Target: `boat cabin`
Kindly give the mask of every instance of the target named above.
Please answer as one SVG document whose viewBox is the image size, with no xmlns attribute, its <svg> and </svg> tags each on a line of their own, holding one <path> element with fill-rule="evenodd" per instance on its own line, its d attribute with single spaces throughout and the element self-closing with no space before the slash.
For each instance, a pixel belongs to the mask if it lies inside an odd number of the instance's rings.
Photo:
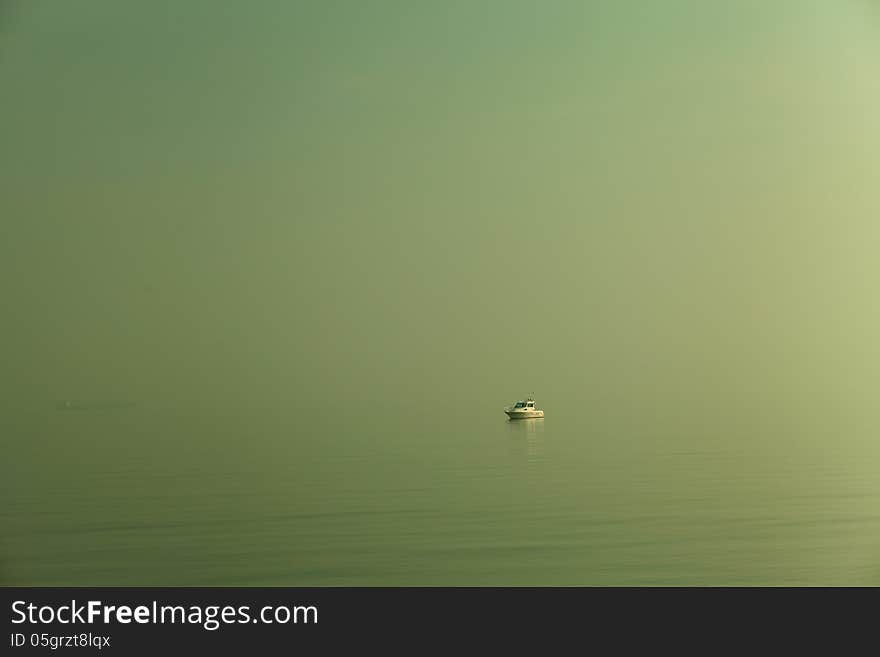
<svg viewBox="0 0 880 657">
<path fill-rule="evenodd" d="M 513 408 L 518 409 L 535 409 L 535 403 L 532 399 L 527 401 L 518 401 Z"/>
</svg>

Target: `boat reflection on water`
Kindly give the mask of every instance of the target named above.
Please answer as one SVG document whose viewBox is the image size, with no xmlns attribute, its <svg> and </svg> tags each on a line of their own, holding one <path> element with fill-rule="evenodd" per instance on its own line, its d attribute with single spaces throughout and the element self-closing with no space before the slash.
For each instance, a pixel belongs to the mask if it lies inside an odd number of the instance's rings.
<svg viewBox="0 0 880 657">
<path fill-rule="evenodd" d="M 529 462 L 533 463 L 543 457 L 544 451 L 544 420 L 540 418 L 525 418 L 527 419 L 509 420 L 507 424 L 511 439 L 512 451 L 521 454 L 525 454 Z"/>
</svg>

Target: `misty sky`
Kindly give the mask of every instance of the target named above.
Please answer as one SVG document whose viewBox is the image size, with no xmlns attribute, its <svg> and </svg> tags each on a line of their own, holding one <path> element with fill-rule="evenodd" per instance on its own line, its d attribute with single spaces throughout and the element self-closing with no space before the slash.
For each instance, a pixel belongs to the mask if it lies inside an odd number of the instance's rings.
<svg viewBox="0 0 880 657">
<path fill-rule="evenodd" d="M 810 408 L 813 401 L 839 398 L 839 411 L 865 407 L 878 380 L 880 192 L 880 6 L 868 0 L 807 1 L 526 2 L 522 1 L 378 2 L 49 1 L 5 2 L 0 13 L 0 290 L 3 300 L 3 397 L 13 403 L 44 404 L 66 399 L 133 399 L 146 404 L 221 399 L 282 401 L 298 394 L 310 403 L 461 394 L 495 406 L 533 391 L 542 399 L 640 410 L 649 418 L 691 402 L 730 416 L 767 407 Z"/>
</svg>

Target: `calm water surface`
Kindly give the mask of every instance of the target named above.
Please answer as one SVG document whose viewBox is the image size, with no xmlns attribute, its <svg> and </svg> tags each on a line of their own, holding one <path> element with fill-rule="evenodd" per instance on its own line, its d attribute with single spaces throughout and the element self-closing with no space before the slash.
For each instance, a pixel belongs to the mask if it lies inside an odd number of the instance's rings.
<svg viewBox="0 0 880 657">
<path fill-rule="evenodd" d="M 880 461 L 876 451 L 839 441 L 840 448 L 746 436 L 732 431 L 690 430 L 677 436 L 591 423 L 590 414 L 547 406 L 546 420 L 507 421 L 500 408 L 469 405 L 444 415 L 441 409 L 392 408 L 307 414 L 298 409 L 238 409 L 223 411 L 135 408 L 72 411 L 38 410 L 6 420 L 9 459 L 3 466 L 2 580 L 8 584 L 59 585 L 140 584 L 242 585 L 841 584 L 880 584 Z"/>
</svg>

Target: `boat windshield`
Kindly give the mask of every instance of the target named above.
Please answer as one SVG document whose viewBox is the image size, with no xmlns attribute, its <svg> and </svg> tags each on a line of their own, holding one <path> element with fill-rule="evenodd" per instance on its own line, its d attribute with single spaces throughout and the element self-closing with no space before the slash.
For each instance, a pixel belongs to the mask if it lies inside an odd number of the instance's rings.
<svg viewBox="0 0 880 657">
<path fill-rule="evenodd" d="M 522 401 L 515 403 L 515 408 L 522 408 L 524 407 L 524 403 Z"/>
</svg>

